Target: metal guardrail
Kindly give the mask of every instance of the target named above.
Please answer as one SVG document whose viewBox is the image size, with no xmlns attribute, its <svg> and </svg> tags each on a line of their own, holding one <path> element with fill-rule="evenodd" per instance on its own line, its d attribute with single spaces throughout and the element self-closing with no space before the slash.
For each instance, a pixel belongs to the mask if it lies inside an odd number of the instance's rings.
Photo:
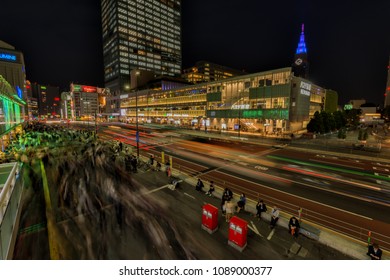
<svg viewBox="0 0 390 280">
<path fill-rule="evenodd" d="M 17 221 L 19 216 L 20 210 L 20 206 L 22 191 L 22 184 L 16 184 L 16 176 L 19 171 L 18 163 L 17 162 L 5 164 L 5 165 L 13 166 L 9 176 L 0 193 L 0 259 L 4 260 L 9 259 L 12 255 L 14 245 L 15 237 L 17 233 Z"/>
</svg>

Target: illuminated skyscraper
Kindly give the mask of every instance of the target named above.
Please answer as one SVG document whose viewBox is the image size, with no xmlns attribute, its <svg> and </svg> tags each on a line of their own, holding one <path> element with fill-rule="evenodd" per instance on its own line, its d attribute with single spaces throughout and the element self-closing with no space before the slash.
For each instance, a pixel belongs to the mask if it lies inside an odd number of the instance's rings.
<svg viewBox="0 0 390 280">
<path fill-rule="evenodd" d="M 385 96 L 384 107 L 389 106 L 390 106 L 390 57 L 389 59 L 389 63 L 387 67 L 388 72 L 386 88 L 385 92 Z"/>
<path fill-rule="evenodd" d="M 292 66 L 294 74 L 297 77 L 308 78 L 308 66 L 309 66 L 307 58 L 307 50 L 305 41 L 304 28 L 304 24 L 302 24 L 300 38 L 296 52 L 294 58 L 294 62 Z"/>
<path fill-rule="evenodd" d="M 103 46 L 105 86 L 116 92 L 127 92 L 131 87 L 130 71 L 136 69 L 153 71 L 158 75 L 164 75 L 173 76 L 181 74 L 181 65 L 182 61 L 181 48 L 181 0 L 101 0 L 102 18 Z"/>
</svg>

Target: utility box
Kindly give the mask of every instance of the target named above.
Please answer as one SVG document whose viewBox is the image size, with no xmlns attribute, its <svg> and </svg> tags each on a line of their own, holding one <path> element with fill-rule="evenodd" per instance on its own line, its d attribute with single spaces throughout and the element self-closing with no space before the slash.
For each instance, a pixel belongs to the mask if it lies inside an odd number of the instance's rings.
<svg viewBox="0 0 390 280">
<path fill-rule="evenodd" d="M 205 204 L 202 209 L 202 229 L 203 229 L 210 233 L 210 234 L 215 232 L 218 228 L 218 208 L 210 204 Z"/>
<path fill-rule="evenodd" d="M 241 252 L 244 250 L 247 245 L 247 241 L 248 223 L 244 220 L 236 216 L 235 216 L 230 219 L 229 225 L 228 240 L 228 244 Z"/>
</svg>

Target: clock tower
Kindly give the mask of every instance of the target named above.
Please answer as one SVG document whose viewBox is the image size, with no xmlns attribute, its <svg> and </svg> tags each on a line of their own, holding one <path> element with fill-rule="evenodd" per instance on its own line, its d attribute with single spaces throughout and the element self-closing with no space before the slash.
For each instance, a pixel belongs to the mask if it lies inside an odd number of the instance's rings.
<svg viewBox="0 0 390 280">
<path fill-rule="evenodd" d="M 297 77 L 308 78 L 308 66 L 309 66 L 307 58 L 307 52 L 304 33 L 304 24 L 302 24 L 300 38 L 296 52 L 294 57 L 294 61 L 292 65 L 292 70 L 295 76 Z"/>
</svg>

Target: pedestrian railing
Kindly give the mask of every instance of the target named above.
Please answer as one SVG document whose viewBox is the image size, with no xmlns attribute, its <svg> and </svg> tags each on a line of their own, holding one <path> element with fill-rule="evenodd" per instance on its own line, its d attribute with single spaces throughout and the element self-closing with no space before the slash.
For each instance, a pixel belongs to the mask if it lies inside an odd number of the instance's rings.
<svg viewBox="0 0 390 280">
<path fill-rule="evenodd" d="M 17 234 L 18 226 L 17 220 L 20 212 L 20 206 L 22 191 L 22 184 L 16 184 L 16 176 L 19 171 L 18 163 L 14 162 L 12 163 L 3 164 L 2 166 L 12 166 L 10 173 L 4 185 L 1 189 L 0 196 L 0 259 L 4 260 L 12 258 L 13 251 L 15 238 L 12 238 Z"/>
<path fill-rule="evenodd" d="M 366 243 L 370 238 L 381 245 L 381 248 L 387 251 L 390 251 L 390 236 L 379 233 L 374 230 L 362 227 L 352 224 L 347 221 L 340 220 L 328 215 L 309 209 L 303 209 L 298 205 L 273 197 L 252 189 L 238 185 L 232 182 L 219 179 L 207 174 L 202 175 L 200 172 L 178 164 L 174 164 L 173 168 L 178 171 L 187 175 L 197 177 L 201 177 L 204 181 L 214 181 L 215 186 L 222 189 L 229 188 L 237 195 L 241 193 L 245 193 L 248 199 L 252 199 L 256 203 L 260 198 L 268 205 L 277 205 L 287 217 L 296 216 L 301 220 L 313 224 L 314 227 L 331 230 L 338 233 L 349 237 L 361 243 Z"/>
</svg>

